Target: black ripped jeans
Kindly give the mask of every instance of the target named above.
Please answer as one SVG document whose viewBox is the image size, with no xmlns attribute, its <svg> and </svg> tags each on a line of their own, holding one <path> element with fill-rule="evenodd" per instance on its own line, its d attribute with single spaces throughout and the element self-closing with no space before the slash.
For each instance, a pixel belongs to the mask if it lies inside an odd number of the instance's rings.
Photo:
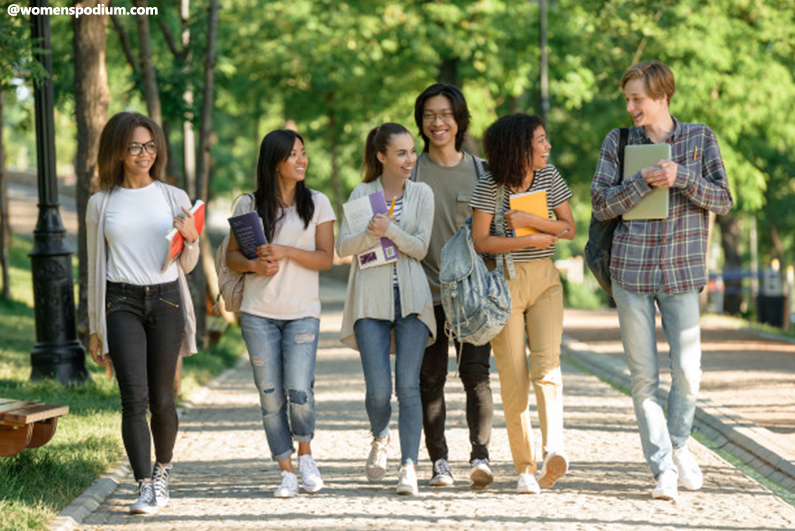
<svg viewBox="0 0 795 531">
<path fill-rule="evenodd" d="M 120 389 L 122 406 L 122 435 L 125 448 L 136 480 L 152 477 L 151 444 L 154 439 L 156 460 L 163 464 L 171 461 L 178 428 L 178 419 L 175 406 L 173 385 L 180 347 L 184 332 L 184 319 L 178 281 L 161 284 L 144 286 L 108 282 L 106 296 L 106 317 L 109 351 Z M 147 418 L 147 410 L 151 411 L 151 433 Z"/>
</svg>

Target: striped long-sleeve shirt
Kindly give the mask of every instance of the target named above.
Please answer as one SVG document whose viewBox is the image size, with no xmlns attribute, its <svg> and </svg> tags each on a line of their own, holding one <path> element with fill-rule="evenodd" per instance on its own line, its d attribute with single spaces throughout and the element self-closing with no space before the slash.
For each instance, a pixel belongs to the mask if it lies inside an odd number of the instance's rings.
<svg viewBox="0 0 795 531">
<path fill-rule="evenodd" d="M 673 187 L 669 191 L 669 212 L 666 220 L 620 220 L 614 234 L 610 265 L 610 273 L 613 280 L 627 290 L 639 293 L 680 293 L 703 288 L 707 283 L 706 258 L 708 227 L 708 213 L 726 214 L 733 204 L 725 170 L 715 135 L 707 126 L 700 124 L 682 123 L 673 118 L 675 128 L 665 141 L 671 144 L 671 160 L 679 165 Z M 653 191 L 638 172 L 619 184 L 617 148 L 620 130 L 614 129 L 605 137 L 591 188 L 591 195 L 594 216 L 600 220 L 620 217 Z M 627 144 L 652 144 L 643 127 L 631 127 Z"/>
</svg>

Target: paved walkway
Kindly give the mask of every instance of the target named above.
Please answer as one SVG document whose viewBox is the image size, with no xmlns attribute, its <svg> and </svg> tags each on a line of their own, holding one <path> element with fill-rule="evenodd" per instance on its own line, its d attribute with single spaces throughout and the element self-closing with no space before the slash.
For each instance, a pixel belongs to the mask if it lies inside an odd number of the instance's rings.
<svg viewBox="0 0 795 531">
<path fill-rule="evenodd" d="M 462 387 L 458 381 L 450 381 L 448 429 L 452 463 L 458 482 L 454 488 L 432 489 L 422 483 L 419 497 L 400 497 L 394 494 L 399 447 L 395 439 L 390 450 L 390 473 L 383 484 L 369 484 L 362 469 L 368 450 L 369 438 L 364 405 L 364 386 L 357 352 L 341 347 L 336 339 L 341 317 L 338 304 L 327 304 L 322 320 L 317 372 L 317 434 L 312 448 L 326 479 L 326 488 L 316 495 L 301 494 L 293 500 L 276 500 L 271 495 L 279 480 L 278 469 L 270 460 L 259 417 L 257 396 L 248 365 L 243 363 L 191 400 L 182 417 L 173 475 L 171 504 L 155 517 L 129 517 L 126 509 L 136 493 L 130 476 L 83 523 L 82 530 L 210 530 L 225 529 L 366 530 L 421 529 L 458 530 L 525 529 L 536 524 L 547 530 L 657 530 L 661 529 L 762 530 L 795 529 L 795 509 L 701 445 L 693 442 L 692 449 L 705 472 L 705 487 L 699 492 L 682 491 L 677 504 L 650 499 L 653 482 L 641 455 L 630 398 L 570 365 L 564 366 L 566 434 L 572 464 L 570 473 L 551 489 L 536 496 L 514 494 L 515 480 L 499 398 L 499 380 L 494 372 L 496 411 L 492 444 L 492 462 L 497 479 L 487 491 L 471 492 L 466 481 L 467 438 Z M 423 448 L 421 452 L 420 477 L 427 480 L 430 466 Z M 393 437 L 397 440 L 397 429 L 393 421 Z"/>
<path fill-rule="evenodd" d="M 153 518 L 129 517 L 127 507 L 135 493 L 126 465 L 99 483 L 110 484 L 120 478 L 121 485 L 103 501 L 102 489 L 92 488 L 71 509 L 72 514 L 89 511 L 91 497 L 102 504 L 84 519 L 81 529 L 169 530 L 264 529 L 388 530 L 411 527 L 441 529 L 522 529 L 538 523 L 545 529 L 655 529 L 762 530 L 795 528 L 795 509 L 696 442 L 691 445 L 707 476 L 702 492 L 681 491 L 679 504 L 652 501 L 648 495 L 653 483 L 642 457 L 629 397 L 577 368 L 582 368 L 625 389 L 628 385 L 615 312 L 566 311 L 564 364 L 566 436 L 573 469 L 559 484 L 537 497 L 514 495 L 515 481 L 499 399 L 499 383 L 495 368 L 493 380 L 496 408 L 491 454 L 497 482 L 484 493 L 470 492 L 465 481 L 468 455 L 463 391 L 457 379 L 449 382 L 449 444 L 458 486 L 442 490 L 421 486 L 421 496 L 406 499 L 393 494 L 398 453 L 397 439 L 391 446 L 392 473 L 384 484 L 367 484 L 362 471 L 369 441 L 364 403 L 364 386 L 357 353 L 341 347 L 336 340 L 344 285 L 328 280 L 320 287 L 325 300 L 317 375 L 317 430 L 314 451 L 328 484 L 320 494 L 276 501 L 271 495 L 280 477 L 270 458 L 259 418 L 258 403 L 248 364 L 241 365 L 192 398 L 184 410 L 173 475 L 173 498 L 169 507 Z M 742 329 L 724 319 L 706 316 L 703 321 L 704 374 L 695 429 L 795 493 L 795 345 Z M 36 191 L 13 184 L 9 186 L 15 233 L 30 234 L 36 222 Z M 62 195 L 62 216 L 70 243 L 76 251 L 74 201 Z M 420 476 L 427 479 L 430 466 L 421 450 Z M 68 517 L 55 520 L 54 527 L 71 528 Z M 663 341 L 660 354 L 668 353 Z"/>
</svg>

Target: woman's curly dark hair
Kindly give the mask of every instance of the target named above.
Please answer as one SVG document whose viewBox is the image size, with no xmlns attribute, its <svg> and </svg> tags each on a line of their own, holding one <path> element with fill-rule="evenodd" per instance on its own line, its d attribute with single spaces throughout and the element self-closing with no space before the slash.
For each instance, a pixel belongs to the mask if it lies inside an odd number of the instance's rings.
<svg viewBox="0 0 795 531">
<path fill-rule="evenodd" d="M 539 116 L 517 113 L 499 118 L 486 131 L 483 138 L 483 145 L 492 178 L 499 185 L 504 185 L 515 190 L 519 189 L 523 182 L 526 175 L 531 168 L 531 163 L 533 156 L 533 137 L 538 127 L 544 127 L 543 121 Z"/>
</svg>

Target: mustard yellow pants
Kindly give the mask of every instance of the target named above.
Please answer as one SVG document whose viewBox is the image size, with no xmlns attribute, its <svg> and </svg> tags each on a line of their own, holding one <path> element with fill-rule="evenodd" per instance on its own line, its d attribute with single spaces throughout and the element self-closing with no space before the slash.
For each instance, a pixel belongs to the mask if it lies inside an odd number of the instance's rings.
<svg viewBox="0 0 795 531">
<path fill-rule="evenodd" d="M 534 447 L 529 408 L 531 382 L 535 393 L 544 455 L 553 451 L 563 451 L 563 424 L 562 379 L 560 364 L 560 349 L 562 337 L 563 305 L 563 291 L 558 271 L 549 258 L 528 262 L 515 262 L 516 278 L 508 281 L 512 305 L 511 317 L 502 331 L 491 342 L 499 374 L 502 403 L 516 473 L 535 473 L 537 469 L 537 456 Z M 531 353 L 526 355 L 525 344 Z"/>
</svg>

